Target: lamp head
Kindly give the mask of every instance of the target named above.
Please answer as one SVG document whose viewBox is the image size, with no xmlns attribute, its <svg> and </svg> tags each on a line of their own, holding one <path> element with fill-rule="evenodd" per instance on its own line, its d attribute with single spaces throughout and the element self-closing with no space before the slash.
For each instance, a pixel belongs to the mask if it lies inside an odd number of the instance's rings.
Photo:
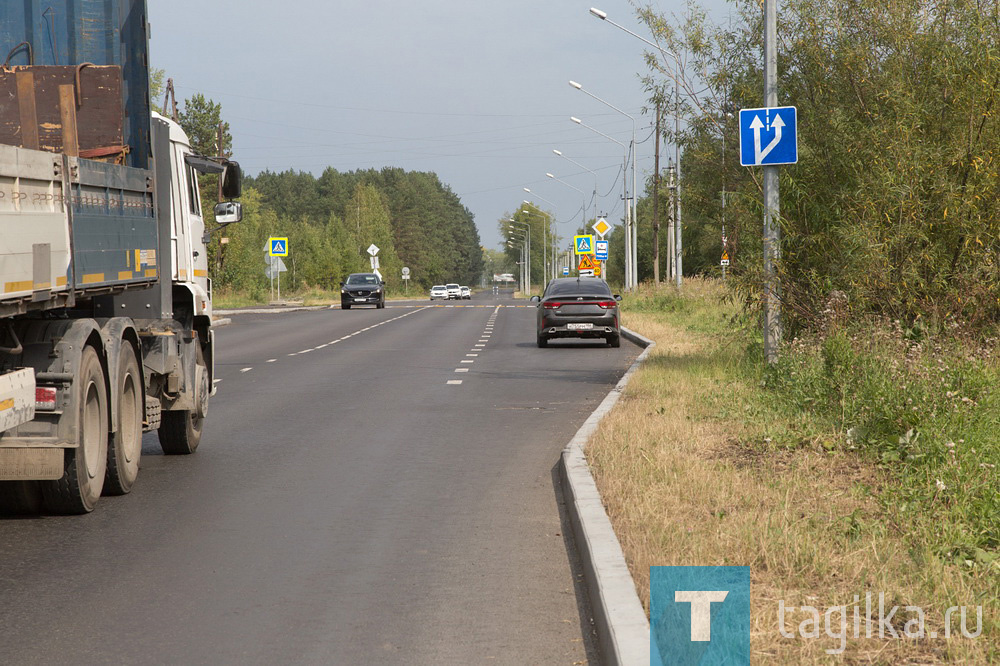
<svg viewBox="0 0 1000 666">
<path fill-rule="evenodd" d="M 525 187 L 521 189 L 525 190 L 524 191 L 530 194 L 531 192 L 531 190 L 529 188 Z"/>
<path fill-rule="evenodd" d="M 562 152 L 556 149 L 553 149 L 553 153 L 559 156 L 563 156 Z"/>
<path fill-rule="evenodd" d="M 578 124 L 582 124 L 582 120 L 576 117 L 572 117 L 571 115 L 570 120 L 573 122 Z"/>
<path fill-rule="evenodd" d="M 607 20 L 607 13 L 599 9 L 591 7 L 589 12 L 596 17 L 602 20 Z"/>
<path fill-rule="evenodd" d="M 571 80 L 570 82 L 569 80 L 569 85 L 579 90 L 582 89 L 582 85 L 576 82 Z"/>
<path fill-rule="evenodd" d="M 555 178 L 554 174 L 549 173 L 544 174 L 549 178 Z"/>
</svg>

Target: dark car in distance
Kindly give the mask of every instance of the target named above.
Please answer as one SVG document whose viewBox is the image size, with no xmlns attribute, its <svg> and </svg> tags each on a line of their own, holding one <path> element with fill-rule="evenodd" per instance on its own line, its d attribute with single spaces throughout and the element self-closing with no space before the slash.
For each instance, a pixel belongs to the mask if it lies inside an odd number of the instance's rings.
<svg viewBox="0 0 1000 666">
<path fill-rule="evenodd" d="M 355 273 L 349 275 L 345 282 L 341 282 L 341 306 L 343 310 L 348 310 L 354 305 L 374 305 L 378 308 L 385 308 L 385 283 L 375 273 Z"/>
<path fill-rule="evenodd" d="M 556 338 L 590 339 L 602 338 L 612 347 L 620 347 L 620 321 L 618 305 L 621 297 L 612 293 L 606 282 L 599 278 L 555 278 L 550 281 L 541 297 L 534 296 L 530 299 L 537 304 L 536 333 L 538 347 L 546 347 L 549 340 Z"/>
</svg>

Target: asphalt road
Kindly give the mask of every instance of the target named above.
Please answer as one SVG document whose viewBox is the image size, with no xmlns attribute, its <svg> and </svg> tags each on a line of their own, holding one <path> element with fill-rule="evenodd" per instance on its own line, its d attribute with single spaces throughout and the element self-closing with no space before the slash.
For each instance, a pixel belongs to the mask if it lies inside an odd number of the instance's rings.
<svg viewBox="0 0 1000 666">
<path fill-rule="evenodd" d="M 145 436 L 140 478 L 130 496 L 103 499 L 91 516 L 0 519 L 0 664 L 174 664 L 221 663 L 394 664 L 571 664 L 597 660 L 555 468 L 561 449 L 640 351 L 625 340 L 619 350 L 592 343 L 557 342 L 544 351 L 534 345 L 534 307 L 488 294 L 455 304 L 391 303 L 385 308 L 238 315 L 217 333 L 217 385 L 200 450 L 191 457 L 164 457 L 154 434 Z"/>
</svg>

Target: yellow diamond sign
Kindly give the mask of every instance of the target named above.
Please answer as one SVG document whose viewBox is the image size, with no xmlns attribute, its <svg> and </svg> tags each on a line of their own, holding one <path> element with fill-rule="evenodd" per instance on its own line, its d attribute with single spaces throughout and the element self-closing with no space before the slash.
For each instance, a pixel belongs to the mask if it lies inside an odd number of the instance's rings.
<svg viewBox="0 0 1000 666">
<path fill-rule="evenodd" d="M 603 238 L 604 236 L 611 227 L 604 218 L 599 218 L 595 224 L 593 225 L 593 229 Z"/>
</svg>

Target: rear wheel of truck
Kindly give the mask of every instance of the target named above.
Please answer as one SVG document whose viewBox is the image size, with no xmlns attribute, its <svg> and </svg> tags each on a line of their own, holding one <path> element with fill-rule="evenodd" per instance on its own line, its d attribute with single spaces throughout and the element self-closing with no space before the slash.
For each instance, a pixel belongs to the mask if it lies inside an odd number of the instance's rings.
<svg viewBox="0 0 1000 666">
<path fill-rule="evenodd" d="M 77 426 L 77 448 L 65 449 L 64 475 L 60 480 L 40 482 L 46 509 L 54 513 L 69 514 L 83 514 L 92 511 L 101 495 L 106 475 L 108 438 L 108 396 L 101 360 L 93 347 L 87 346 L 82 352 L 76 384 L 79 391 L 77 398 L 78 419 Z"/>
<path fill-rule="evenodd" d="M 108 448 L 108 459 L 104 495 L 124 495 L 130 491 L 138 475 L 142 444 L 142 428 L 144 400 L 140 370 L 132 345 L 123 339 L 117 368 L 115 390 L 119 392 L 117 416 L 118 421 L 116 431 L 111 437 Z"/>
<path fill-rule="evenodd" d="M 182 410 L 166 411 L 162 413 L 158 435 L 163 452 L 168 455 L 185 455 L 194 453 L 200 442 L 204 420 L 207 414 L 209 395 L 211 389 L 209 375 L 200 344 L 198 343 L 196 370 L 196 408 L 192 410 Z"/>
</svg>

